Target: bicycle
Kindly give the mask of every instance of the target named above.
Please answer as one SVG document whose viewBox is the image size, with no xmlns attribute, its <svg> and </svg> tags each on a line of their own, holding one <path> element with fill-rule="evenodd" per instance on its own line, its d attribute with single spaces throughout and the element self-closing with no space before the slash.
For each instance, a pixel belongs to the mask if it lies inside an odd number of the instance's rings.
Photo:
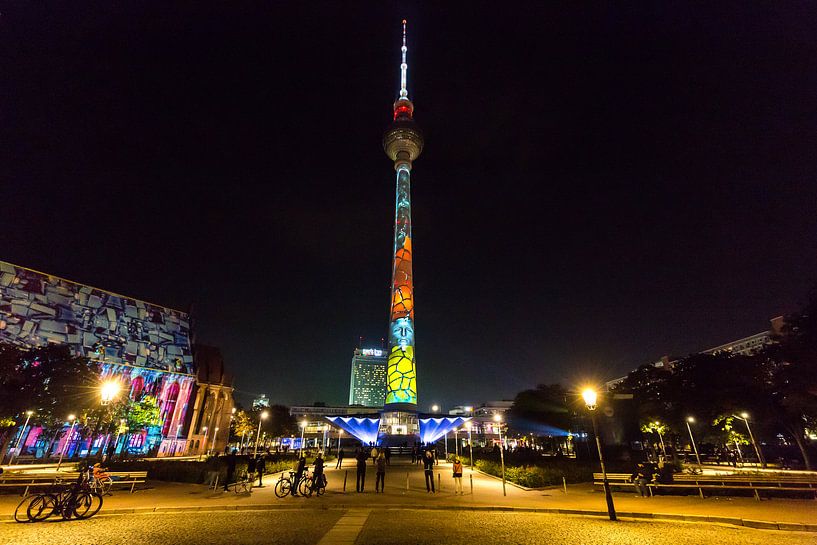
<svg viewBox="0 0 817 545">
<path fill-rule="evenodd" d="M 60 515 L 65 521 L 73 517 L 77 519 L 84 519 L 92 517 L 99 512 L 103 503 L 103 498 L 101 494 L 90 486 L 87 476 L 83 472 L 75 483 L 68 485 L 56 483 L 47 491 L 35 495 L 28 505 L 26 511 L 27 518 L 31 522 L 43 521 L 54 515 Z"/>
<path fill-rule="evenodd" d="M 314 480 L 314 474 L 305 474 L 302 480 L 299 484 L 298 492 L 303 496 L 309 496 L 311 491 Z M 327 480 L 325 474 L 321 474 L 321 484 L 316 490 L 317 495 L 320 496 L 324 494 L 326 489 Z"/>
<path fill-rule="evenodd" d="M 254 479 L 250 479 L 246 471 L 241 471 L 243 472 L 238 473 L 236 478 L 236 482 L 227 487 L 230 488 L 237 494 L 242 493 L 251 493 L 252 491 Z"/>
<path fill-rule="evenodd" d="M 113 483 L 112 477 L 105 472 L 107 468 L 105 468 L 94 466 L 89 476 L 91 488 L 97 490 L 102 496 L 111 494 L 110 490 Z"/>
<path fill-rule="evenodd" d="M 289 477 L 284 477 L 285 473 L 282 471 L 280 478 L 276 483 L 274 487 L 274 491 L 275 495 L 279 498 L 283 498 L 292 493 L 294 489 L 293 484 L 296 473 L 295 471 L 289 471 Z"/>
</svg>

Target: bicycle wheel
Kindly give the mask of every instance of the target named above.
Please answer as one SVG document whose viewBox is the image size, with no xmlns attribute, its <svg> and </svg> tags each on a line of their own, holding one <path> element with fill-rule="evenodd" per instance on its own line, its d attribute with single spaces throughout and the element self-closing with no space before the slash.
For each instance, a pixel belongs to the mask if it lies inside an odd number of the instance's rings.
<svg viewBox="0 0 817 545">
<path fill-rule="evenodd" d="M 287 496 L 291 492 L 292 484 L 287 478 L 283 480 L 279 480 L 275 485 L 274 490 L 275 495 L 279 498 L 283 498 Z"/>
<path fill-rule="evenodd" d="M 43 521 L 52 515 L 56 510 L 59 501 L 57 497 L 50 494 L 37 494 L 29 504 L 26 511 L 27 517 L 31 522 Z"/>
<path fill-rule="evenodd" d="M 318 496 L 322 495 L 326 492 L 326 488 L 327 482 L 325 475 L 323 475 L 321 481 L 319 488 L 318 486 L 317 492 Z"/>
<path fill-rule="evenodd" d="M 29 518 L 28 513 L 29 504 L 39 496 L 35 495 L 26 495 L 20 502 L 17 506 L 14 513 L 14 520 L 21 523 L 28 522 L 35 522 Z"/>
<path fill-rule="evenodd" d="M 299 484 L 298 491 L 302 496 L 306 496 L 308 493 L 312 485 L 312 481 L 311 477 L 307 478 L 303 478 Z"/>
<path fill-rule="evenodd" d="M 78 519 L 83 519 L 92 517 L 101 509 L 103 502 L 103 496 L 97 492 L 84 491 L 78 494 L 73 503 L 72 513 Z"/>
<path fill-rule="evenodd" d="M 112 486 L 113 482 L 112 477 L 108 476 L 96 479 L 96 487 L 101 495 L 108 495 Z"/>
</svg>

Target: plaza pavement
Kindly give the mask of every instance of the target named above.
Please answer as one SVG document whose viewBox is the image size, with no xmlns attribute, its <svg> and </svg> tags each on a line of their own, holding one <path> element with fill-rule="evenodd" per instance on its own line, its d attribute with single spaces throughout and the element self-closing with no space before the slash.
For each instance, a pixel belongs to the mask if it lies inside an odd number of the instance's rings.
<svg viewBox="0 0 817 545">
<path fill-rule="evenodd" d="M 467 467 L 463 478 L 465 496 L 455 496 L 450 464 L 440 464 L 435 470 L 435 477 L 442 485 L 435 495 L 426 493 L 422 468 L 397 458 L 386 471 L 386 493 L 374 494 L 375 474 L 372 464 L 368 465 L 365 493 L 355 493 L 355 461 L 347 458 L 342 469 L 336 470 L 333 463 L 327 470 L 328 487 L 325 496 L 276 498 L 272 489 L 280 473 L 265 476 L 263 488 L 254 488 L 251 494 L 214 491 L 202 485 L 150 481 L 145 488 L 131 494 L 125 489 L 114 490 L 114 494 L 105 498 L 102 514 L 195 511 L 297 509 L 377 509 L 502 510 L 606 516 L 606 506 L 603 495 L 588 484 L 567 486 L 567 494 L 559 487 L 542 490 L 525 490 L 510 484 L 506 485 L 507 496 L 502 495 L 502 484 L 499 479 L 477 472 L 473 472 L 473 495 Z M 751 498 L 714 498 L 700 499 L 697 495 L 638 498 L 631 492 L 614 492 L 616 508 L 621 517 L 725 523 L 741 526 L 771 529 L 817 531 L 817 500 L 776 499 L 757 501 Z M 2 494 L 0 498 L 0 520 L 9 520 L 20 498 L 11 494 Z M 345 493 L 343 489 L 344 475 L 347 479 Z"/>
</svg>

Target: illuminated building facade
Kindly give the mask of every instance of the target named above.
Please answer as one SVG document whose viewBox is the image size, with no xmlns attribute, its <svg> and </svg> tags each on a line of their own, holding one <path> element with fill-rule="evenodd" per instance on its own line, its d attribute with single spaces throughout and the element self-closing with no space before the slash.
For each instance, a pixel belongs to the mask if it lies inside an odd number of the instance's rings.
<svg viewBox="0 0 817 545">
<path fill-rule="evenodd" d="M 387 358 L 384 350 L 371 348 L 355 349 L 351 365 L 351 371 L 349 395 L 349 405 L 357 405 L 369 407 L 382 407 L 386 386 L 386 376 Z"/>
<path fill-rule="evenodd" d="M 190 337 L 190 318 L 186 312 L 163 307 L 4 262 L 0 262 L 0 341 L 24 348 L 37 348 L 52 344 L 67 345 L 72 353 L 98 362 L 103 379 L 116 379 L 132 399 L 138 401 L 147 396 L 155 397 L 160 409 L 161 424 L 127 435 L 128 444 L 117 444 L 117 451 L 126 449 L 134 453 L 161 449 L 168 437 L 174 436 L 186 422 L 189 401 L 196 384 L 196 379 Z M 97 437 L 92 445 L 75 434 L 66 456 L 79 452 L 97 450 L 111 438 Z M 39 429 L 28 434 L 24 450 L 33 451 L 41 450 Z"/>
</svg>

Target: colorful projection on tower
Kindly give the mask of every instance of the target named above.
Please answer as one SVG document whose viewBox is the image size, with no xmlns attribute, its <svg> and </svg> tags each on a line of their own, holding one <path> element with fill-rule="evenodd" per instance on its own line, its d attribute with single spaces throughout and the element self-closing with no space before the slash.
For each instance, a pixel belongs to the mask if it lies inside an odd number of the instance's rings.
<svg viewBox="0 0 817 545">
<path fill-rule="evenodd" d="M 394 250 L 389 339 L 389 352 L 387 372 L 387 393 L 385 403 L 390 404 L 402 403 L 415 405 L 417 401 L 416 366 L 414 350 L 414 307 L 412 261 L 410 184 L 410 172 L 407 166 L 401 165 L 397 172 L 397 181 Z"/>
</svg>

